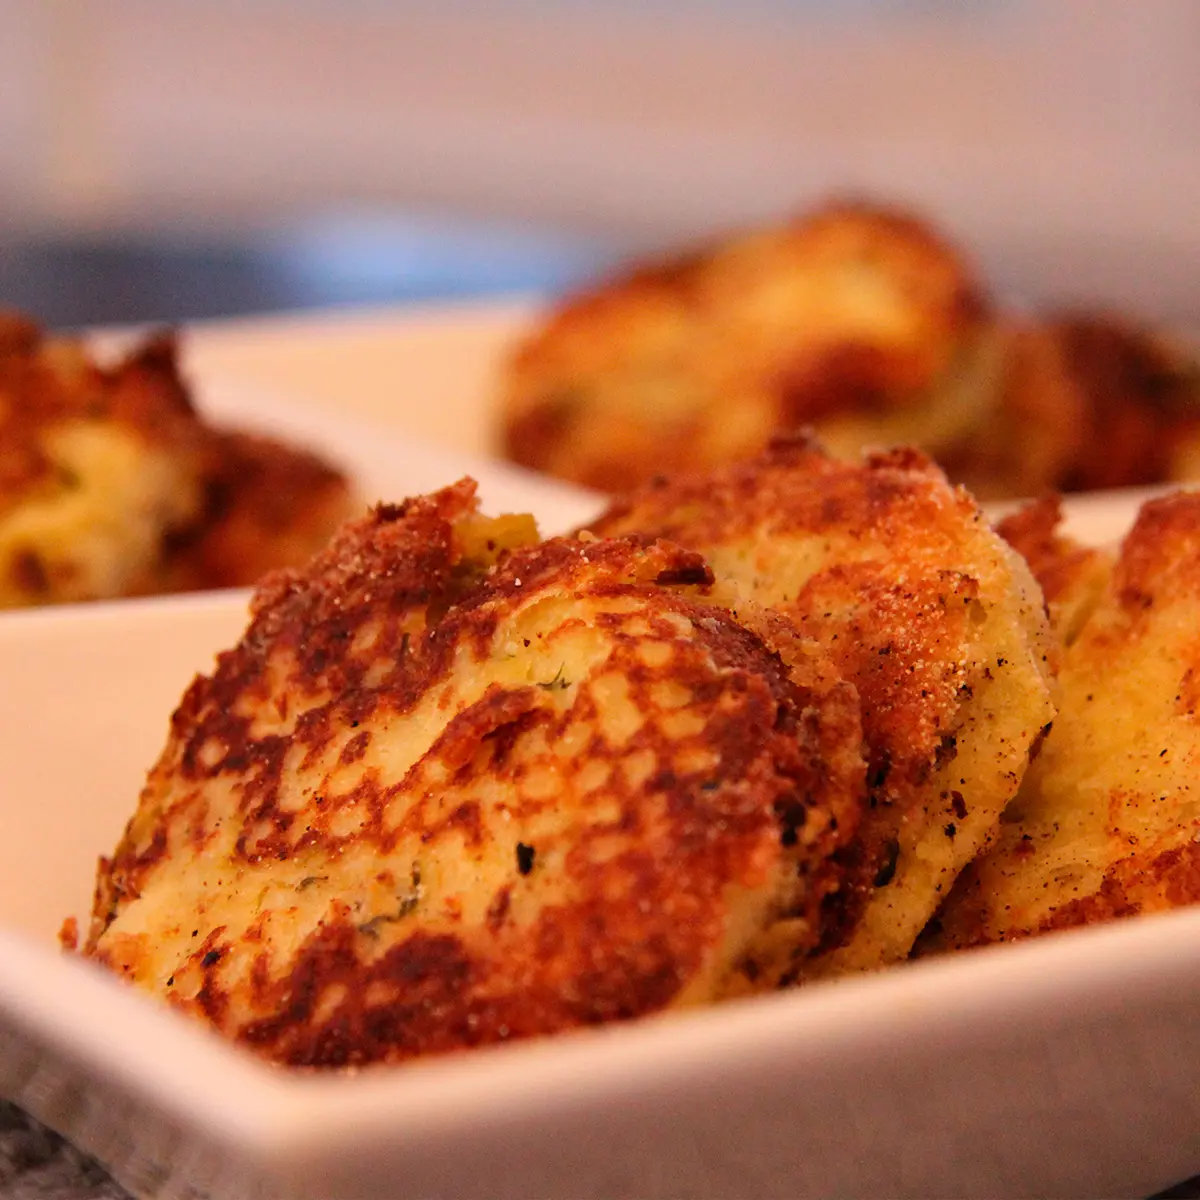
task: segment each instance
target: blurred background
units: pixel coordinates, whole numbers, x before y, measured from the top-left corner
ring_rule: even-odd
[[[994,286],[1018,299],[1112,303],[1150,318],[1195,325],[1200,307],[1200,4],[1187,0],[527,0],[449,4],[419,0],[6,0],[0,3],[0,299],[55,325],[188,318],[332,305],[563,289],[630,255],[800,209],[832,193],[861,193],[918,207],[972,251]]]

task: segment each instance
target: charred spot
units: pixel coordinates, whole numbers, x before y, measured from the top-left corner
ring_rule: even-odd
[[[390,951],[386,957],[382,974],[410,984],[418,984],[435,980],[442,986],[464,984],[470,974],[471,964],[463,944],[458,937],[443,934],[437,935],[418,932]]]
[[[537,712],[528,712],[497,727],[484,735],[483,741],[492,747],[492,769],[503,769],[507,764],[520,736],[533,727],[541,717]]]
[[[796,845],[798,841],[798,831],[806,824],[808,814],[806,806],[801,802],[793,800],[785,805],[780,813],[780,822],[781,826],[780,841],[782,846],[790,848]]]
[[[846,509],[844,499],[837,496],[827,496],[822,499],[820,513],[820,521],[823,526],[835,526],[844,522]]]
[[[660,572],[655,579],[655,583],[661,586],[682,585],[708,586],[714,582],[713,572],[705,560],[699,554],[692,556],[692,561],[684,562]]]
[[[665,769],[656,773],[647,780],[646,787],[648,791],[655,791],[670,792],[676,789],[679,782],[678,777],[673,770]]]
[[[220,961],[222,955],[222,951],[218,949],[214,949],[207,952],[203,957],[201,961],[201,966],[205,968],[210,968]]]
[[[149,845],[142,852],[131,857],[131,861],[123,862],[118,860],[117,865],[126,869],[130,875],[140,874],[155,865],[165,856],[167,848],[167,830],[159,824],[155,829]]]
[[[491,901],[486,912],[486,923],[488,928],[494,932],[498,930],[504,923],[509,913],[511,905],[511,885],[505,885],[496,892]]]
[[[493,747],[509,748],[518,735],[538,720],[548,719],[548,714],[539,714],[536,709],[536,688],[525,687],[509,691],[493,683],[478,701],[453,717],[442,731],[428,752],[430,756],[439,759],[454,775],[471,771],[481,745],[487,743],[490,735],[497,735]],[[507,726],[515,727],[505,732]]]
[[[16,587],[35,596],[42,596],[48,593],[50,588],[50,576],[44,561],[36,551],[26,549],[15,554],[10,563],[10,578]]]
[[[891,754],[884,750],[875,761],[870,764],[867,775],[867,787],[873,791],[882,789],[886,784],[892,768]]]
[[[339,764],[344,765],[350,765],[360,760],[365,754],[371,740],[371,733],[367,730],[361,730],[347,741],[339,756]]]
[[[517,869],[520,875],[525,876],[529,875],[533,869],[536,857],[536,851],[533,846],[519,841],[516,845],[516,857]]]
[[[940,768],[954,759],[957,754],[957,738],[951,734],[944,734],[940,740],[935,752],[935,768]]]
[[[943,830],[944,834],[947,838],[952,839],[956,836],[957,828],[953,821],[945,825]]]
[[[899,842],[893,839],[885,843],[882,849],[882,858],[874,879],[873,884],[876,888],[885,887],[893,881],[897,869],[900,853]]]
[[[968,813],[968,809],[963,796],[961,792],[957,790],[952,790],[949,795],[950,800],[953,813],[960,821],[965,819]]]
[[[468,844],[477,845],[482,843],[484,832],[481,806],[478,801],[468,800],[457,806],[444,822],[444,827],[462,829]]]

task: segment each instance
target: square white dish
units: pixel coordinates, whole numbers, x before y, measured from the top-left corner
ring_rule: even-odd
[[[134,1194],[171,1197],[680,1196],[1146,1195],[1200,1170],[1200,1026],[1193,997],[1200,984],[1200,911],[1187,911],[899,968],[874,977],[829,984],[690,1014],[351,1076],[292,1075],[260,1064],[116,981],[58,953],[54,936],[64,916],[86,916],[96,855],[113,847],[186,682],[237,636],[245,618],[244,592],[19,613],[0,620],[0,813],[0,1095],[14,1100],[105,1162]],[[343,423],[320,444],[343,455],[370,491],[366,462],[378,452],[378,489],[393,498],[478,470],[488,507],[532,507],[549,532],[585,518],[595,498],[376,432],[362,448]],[[1072,526],[1080,536],[1107,541],[1129,524],[1134,497],[1091,497],[1072,504]]]

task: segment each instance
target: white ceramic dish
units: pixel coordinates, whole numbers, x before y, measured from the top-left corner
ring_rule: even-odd
[[[0,627],[0,1092],[97,1155],[134,1194],[186,1197],[494,1196],[1143,1195],[1200,1170],[1200,1106],[1191,1083],[1200,1035],[1189,998],[1200,979],[1200,913],[1184,913],[894,971],[880,976],[673,1018],[346,1078],[296,1077],[266,1068],[56,949],[61,918],[87,914],[96,854],[113,846],[184,686],[243,626],[246,595],[231,593],[7,615]],[[474,473],[488,511],[532,509],[548,532],[583,521],[598,505],[594,496],[472,456],[486,443],[487,387],[499,354],[522,329],[527,309],[504,306],[411,319],[309,319],[194,331],[190,340],[205,412],[315,444],[352,470],[366,499],[397,499]],[[1119,536],[1133,512],[1130,496],[1094,496],[1072,503],[1073,531],[1101,542]],[[348,362],[380,386],[364,400],[347,382]],[[272,391],[278,385],[325,406],[307,411]],[[419,412],[392,400],[397,394],[429,401]],[[250,386],[226,382],[244,367]]]
[[[230,593],[10,615],[0,625],[0,1091],[96,1155],[137,1195],[181,1197],[495,1197],[1145,1195],[1200,1170],[1200,1027],[1194,997],[1200,987],[1200,912],[1189,911],[896,969],[888,973],[680,1016],[348,1077],[293,1076],[261,1065],[115,981],[58,953],[54,938],[62,917],[87,913],[95,855],[114,844],[184,685],[241,630],[246,595]],[[310,434],[354,468],[367,488],[394,497],[476,470],[490,507],[534,507],[549,531],[586,517],[594,498],[382,434],[283,413],[255,395],[258,418]],[[1072,506],[1075,531],[1105,541],[1127,526],[1134,507],[1129,497],[1093,497]]]

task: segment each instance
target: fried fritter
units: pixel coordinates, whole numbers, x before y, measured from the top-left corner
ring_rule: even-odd
[[[1042,598],[1023,561],[992,531],[967,493],[949,487],[940,471],[916,452],[877,455],[857,464],[832,459],[811,441],[779,440],[761,459],[686,479],[656,483],[617,503],[590,528],[604,536],[632,534],[670,539],[701,552],[719,580],[733,581],[745,597],[773,609],[827,648],[861,696],[871,802],[856,843],[844,854],[853,882],[839,894],[837,921],[819,955],[802,966],[804,977],[879,966],[904,958],[960,870],[985,846],[1025,770],[1032,749],[1054,713],[1049,676],[1049,650]]]
[[[324,547],[341,523],[361,511],[346,475],[321,456],[265,436],[234,430],[211,430],[208,435],[209,450],[204,513],[192,527],[166,545],[162,590],[173,591],[250,586],[274,569],[303,564]]]
[[[1051,733],[1003,822],[1001,839],[959,880],[929,941],[932,950],[1006,940],[1200,901],[1200,499],[1200,495],[1181,494],[1145,504],[1125,541],[1103,597],[1066,651],[1060,675],[1061,708]]]
[[[1062,513],[1061,497],[1051,494],[1023,506],[997,523],[997,531],[1027,562],[1042,591],[1056,643],[1068,647],[1075,639],[1100,600],[1111,573],[1114,557],[1106,548],[1085,545],[1063,534],[1059,529]]]
[[[881,205],[833,204],[788,223],[761,227],[661,263],[647,261],[557,305],[517,350],[502,374],[499,402],[502,453],[526,466],[614,493],[642,484],[658,473],[706,469],[758,452],[774,434],[811,427],[831,451],[844,457],[896,445],[916,446],[934,457],[951,479],[986,500],[1200,479],[1200,363],[1193,349],[1126,314],[1081,310],[1020,314],[992,306],[978,274],[938,231],[915,216]]]
[[[857,454],[863,444],[919,443],[934,452],[960,439],[977,421],[977,405],[991,401],[997,360],[981,288],[957,253],[919,220],[901,212],[858,204],[835,204],[782,226],[750,232],[685,257],[637,269],[563,303],[517,351],[506,372],[501,397],[502,451],[520,464],[603,490],[621,491],[661,473],[705,469],[759,451],[775,433],[812,425],[834,450]]]
[[[995,404],[985,411],[972,435],[938,454],[948,473],[983,499],[1035,495],[1049,490],[1077,492],[1200,478],[1200,365],[1194,355],[1162,334],[1128,319],[1106,313],[1077,312],[1051,313],[1037,320],[1003,321],[1004,370]]]
[[[192,407],[175,369],[173,342],[153,339],[113,368],[101,368],[87,357],[79,343],[46,338],[35,325],[21,317],[0,315],[0,608],[118,596],[143,589],[156,570],[162,541],[197,518],[202,508],[204,449]]]
[[[214,427],[200,417],[179,369],[176,340],[169,333],[152,336],[113,366],[101,365],[81,340],[49,337],[24,316],[0,314],[0,608],[252,584],[270,569],[305,563],[358,507],[345,474],[320,457],[266,437]]]
[[[189,689],[114,859],[102,863],[87,954],[272,1060],[304,1066],[390,1061],[623,1018],[778,985],[821,939],[827,904],[843,880],[837,857],[853,836],[866,797],[859,700],[818,647],[779,627],[779,652],[707,598],[712,574],[695,552],[630,540],[556,539],[538,544],[531,519],[479,517],[470,481],[350,524],[305,571],[279,573],[259,589],[244,639]]]

